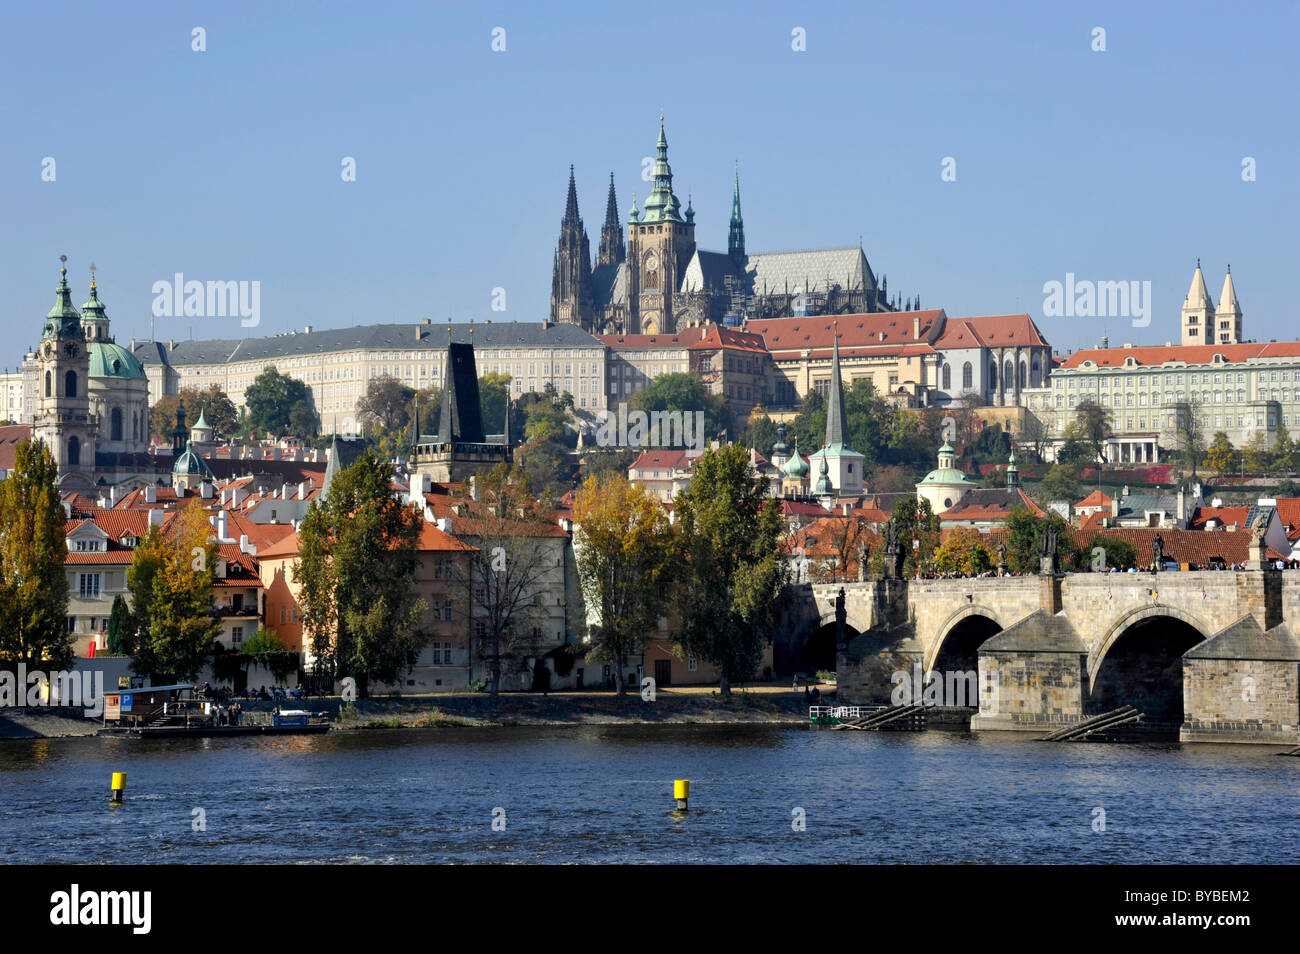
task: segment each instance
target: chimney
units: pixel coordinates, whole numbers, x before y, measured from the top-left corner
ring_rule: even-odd
[[[305,500],[307,496],[307,486],[305,482],[300,482],[298,486],[298,500]]]
[[[1120,504],[1119,497],[1112,498],[1111,511],[1113,518],[1118,518],[1120,510]]]
[[[152,504],[157,502],[157,487],[154,485],[149,485],[145,487],[145,503]]]
[[[168,344],[168,351],[175,351],[176,344],[174,339],[169,339]]]
[[[216,534],[219,542],[227,542],[228,538],[227,533],[227,511],[223,509],[218,511],[217,517]]]
[[[205,500],[210,500],[214,497],[215,491],[214,485],[208,481],[203,481],[200,485],[200,497]]]
[[[920,321],[919,314],[913,316],[913,339],[919,341],[920,339]]]
[[[165,521],[165,512],[160,509],[152,509],[148,511],[148,526],[161,528]]]
[[[449,517],[443,517],[436,520],[436,525],[439,530],[448,534],[452,533],[452,519]]]
[[[307,324],[304,328],[304,334],[310,334],[312,331],[312,326]]]
[[[114,485],[109,487],[109,500],[110,506],[115,505],[118,499],[117,490],[117,486]]]
[[[247,534],[240,534],[239,543],[241,553],[251,554],[256,555],[256,547],[250,544]]]

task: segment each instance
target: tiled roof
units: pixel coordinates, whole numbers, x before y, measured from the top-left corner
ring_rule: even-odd
[[[935,347],[942,350],[981,347],[1019,346],[1024,347],[1047,347],[1047,342],[1028,314],[967,317],[949,317],[939,338],[935,343]]]
[[[1208,521],[1213,520],[1217,521],[1218,525],[1227,527],[1234,526],[1244,528],[1249,526],[1247,518],[1251,508],[1247,506],[1233,506],[1231,507],[1201,507],[1196,510],[1189,524],[1189,529],[1204,530]]]
[[[17,445],[30,437],[30,425],[6,425],[0,427],[0,470],[10,470],[14,467]]]
[[[1097,348],[1080,350],[1067,357],[1061,364],[1062,369],[1078,369],[1087,360],[1100,367],[1122,367],[1130,355],[1139,366],[1154,366],[1172,362],[1187,364],[1211,364],[1215,354],[1222,354],[1225,362],[1236,363],[1252,359],[1300,357],[1300,341],[1206,345],[1183,345]]]
[[[846,356],[846,349],[870,349],[860,353],[894,353],[901,347],[926,345],[936,322],[941,320],[942,310],[785,318],[752,320],[745,323],[743,330],[761,335],[775,358],[782,352],[800,355],[805,350],[824,351],[828,357],[838,331],[841,356]],[[914,321],[920,319],[920,336],[914,336]]]
[[[1288,539],[1294,541],[1300,538],[1300,498],[1281,498],[1276,498],[1278,515],[1286,530]]]
[[[968,491],[958,502],[956,506],[940,514],[941,520],[978,520],[1005,519],[1015,508],[1023,508],[1040,517],[1045,512],[1018,487],[1016,488],[978,488]]]
[[[592,347],[600,344],[593,336],[571,323],[545,324],[538,322],[485,322],[472,325],[455,323],[449,336],[446,322],[434,322],[428,325],[413,321],[405,323],[374,324],[256,338],[177,341],[172,349],[166,342],[138,342],[133,353],[147,365],[165,363],[172,365],[218,364],[317,355],[350,350],[399,350],[444,351],[449,340],[459,343],[471,343],[480,348],[515,347]]]
[[[768,350],[761,334],[741,331],[720,326],[715,323],[711,323],[700,328],[699,340],[689,345],[690,349],[701,350],[724,348],[766,354]]]
[[[688,347],[690,336],[689,330],[681,333],[672,335],[664,334],[628,334],[624,335],[610,334],[597,336],[599,341],[608,347],[618,350],[629,350],[643,348],[680,348],[684,350]]]
[[[1095,490],[1076,504],[1076,508],[1103,507],[1108,509],[1112,506],[1113,502],[1112,498],[1100,490]]]
[[[1075,535],[1076,545],[1087,547],[1094,536],[1101,535],[1126,540],[1136,548],[1138,566],[1146,566],[1151,562],[1153,539],[1158,534],[1162,535],[1164,556],[1168,560],[1180,563],[1195,563],[1205,567],[1217,559],[1228,564],[1244,563],[1250,559],[1249,549],[1253,534],[1248,530],[1226,531],[1212,531],[1136,528],[1109,528],[1092,533],[1079,530]],[[1266,553],[1270,560],[1289,559],[1289,555],[1280,553],[1269,546]]]

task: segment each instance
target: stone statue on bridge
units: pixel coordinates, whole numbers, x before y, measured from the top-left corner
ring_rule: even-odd
[[[857,574],[858,582],[864,582],[866,579],[867,568],[870,555],[870,547],[863,542],[859,541],[857,548],[857,554],[858,570]]]
[[[1158,532],[1154,537],[1152,542],[1153,552],[1153,572],[1158,572],[1163,568],[1164,556],[1163,550],[1164,542],[1161,535]]]
[[[997,560],[997,568],[999,575],[1005,575],[1008,570],[1008,562],[1007,558],[1008,550],[1005,540],[999,537],[996,544]]]
[[[847,615],[846,610],[846,590],[841,586],[835,599],[836,643],[837,647],[845,646],[845,631]]]
[[[1057,549],[1058,528],[1054,522],[1049,521],[1045,526],[1040,538],[1040,572],[1049,575],[1057,573],[1059,568]]]
[[[898,528],[894,520],[890,519],[885,525],[884,530],[885,575],[886,579],[897,579],[902,577],[903,553],[898,534]]]

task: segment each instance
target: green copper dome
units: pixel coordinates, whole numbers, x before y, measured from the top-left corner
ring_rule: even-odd
[[[808,475],[810,469],[808,463],[799,455],[797,444],[797,437],[796,437],[793,454],[785,464],[783,469],[786,476],[795,479],[803,479]]]
[[[173,474],[179,476],[194,476],[213,477],[212,472],[206,463],[192,450],[192,442],[187,439],[184,451],[177,457],[173,469]]]
[[[89,375],[93,378],[101,378],[146,379],[146,373],[140,360],[128,350],[112,342],[102,342],[92,341],[87,344],[89,355]]]

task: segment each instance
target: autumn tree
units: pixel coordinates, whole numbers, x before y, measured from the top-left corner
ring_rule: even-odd
[[[549,509],[533,497],[521,472],[502,463],[475,478],[472,492],[457,494],[455,506],[459,511],[452,519],[452,533],[476,547],[465,562],[456,564],[456,577],[470,593],[475,636],[475,653],[485,668],[490,694],[497,695],[504,673],[520,670],[525,657],[539,653],[544,639],[542,628],[548,618],[546,600],[552,584],[561,580],[564,538]]]
[[[596,641],[598,657],[612,662],[619,696],[626,694],[625,675],[627,658],[641,651],[645,636],[663,613],[667,585],[674,558],[674,534],[666,511],[649,491],[614,473],[601,479],[589,478],[580,489],[574,505],[575,539],[578,575],[587,607],[595,609],[600,621]]]
[[[365,395],[357,400],[356,409],[357,422],[367,428],[397,431],[405,428],[410,420],[414,390],[389,374],[369,379]]]
[[[220,629],[220,620],[214,615],[212,594],[218,551],[205,510],[196,499],[180,510],[162,530],[152,527],[136,548],[128,575],[128,584],[133,600],[129,648],[134,673],[165,681],[194,679],[212,653],[215,638]]]
[[[68,585],[65,564],[67,553],[65,515],[56,485],[58,468],[47,446],[41,441],[24,440],[15,449],[14,465],[0,485],[0,668],[11,670],[21,663],[33,669],[64,670],[72,664],[74,648],[67,621]]]
[[[647,412],[679,412],[692,415],[701,410],[704,415],[704,435],[695,435],[692,422],[692,438],[708,441],[725,431],[730,432],[732,428],[731,416],[725,397],[713,393],[698,375],[691,373],[666,373],[655,377],[645,389],[633,396],[629,404],[630,409]],[[658,435],[662,443],[668,438],[666,427]]]
[[[304,630],[311,637],[314,653],[336,678],[355,678],[360,695],[368,695],[370,680],[392,683],[412,665],[425,640],[420,621],[425,604],[416,596],[417,548],[424,518],[417,509],[401,504],[393,493],[391,467],[368,448],[355,462],[335,475],[324,501],[314,501],[303,520],[299,533],[299,558],[293,571],[302,585],[299,599]]]
[[[737,444],[704,453],[699,459],[691,484],[676,496],[675,510],[679,534],[680,573],[677,599],[682,615],[682,647],[690,654],[712,663],[720,672],[720,696],[729,699],[731,682],[753,676],[765,647],[777,631],[777,597],[784,582],[784,564],[777,552],[781,524],[777,504],[765,495],[766,480],[751,473],[748,451]]]
[[[1107,444],[1113,433],[1110,411],[1091,398],[1084,398],[1076,405],[1074,417],[1065,428],[1066,440],[1073,439],[1087,448],[1091,457],[1090,463],[1102,466],[1105,459],[1104,454]]]
[[[936,571],[940,573],[955,573],[970,576],[976,576],[992,569],[995,561],[979,531],[973,528],[959,528],[952,531],[948,536],[936,549],[933,556]]]
[[[1183,467],[1189,470],[1194,478],[1201,464],[1205,460],[1207,452],[1203,427],[1202,403],[1195,397],[1174,405],[1173,422],[1174,426],[1175,448]]]
[[[1239,454],[1224,431],[1216,431],[1210,444],[1205,457],[1205,465],[1214,473],[1220,475],[1234,473],[1238,470],[1240,463]]]

